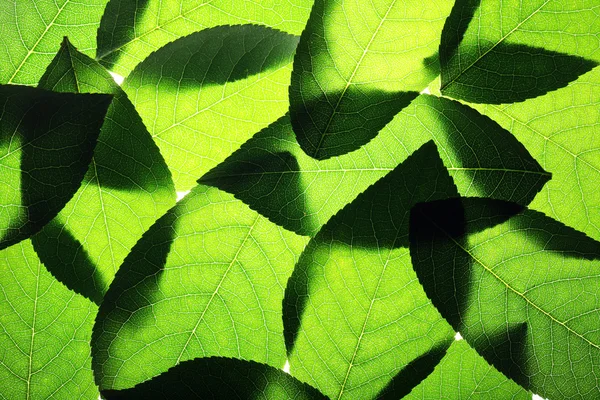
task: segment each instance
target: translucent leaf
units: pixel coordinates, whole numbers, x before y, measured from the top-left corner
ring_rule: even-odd
[[[429,96],[419,96],[414,102],[396,116],[374,140],[355,152],[327,160],[318,161],[306,155],[297,144],[287,115],[257,134],[223,163],[201,178],[201,182],[216,186],[232,193],[273,221],[300,234],[314,235],[329,218],[369,186],[393,169],[409,155],[427,141],[433,139],[461,194],[467,196],[483,196],[528,204],[541,189],[550,177],[512,135],[493,121],[467,106],[451,100]]]
[[[531,208],[538,210],[566,224],[584,232],[595,239],[600,240],[600,196],[598,190],[600,173],[600,69],[596,68],[568,86],[541,97],[518,104],[480,107],[481,111],[493,118],[515,135],[541,164],[543,168],[553,174],[553,178],[531,204]]]
[[[519,0],[495,0],[491,1],[471,0],[458,0],[445,25],[440,46],[441,90],[443,94],[473,102],[495,104],[516,102],[535,97],[564,86],[597,65],[600,60],[600,43],[597,36],[600,31],[600,21],[597,16],[597,2],[593,0],[574,1],[570,2],[542,0],[529,1],[525,4]]]
[[[240,358],[265,363],[281,368],[285,361],[281,307],[284,287],[306,240],[273,224],[228,194],[207,186],[198,186],[156,223],[136,245],[119,270],[101,306],[96,322],[92,343],[96,380],[102,389],[120,389],[130,387],[159,374],[183,361],[199,357],[218,356]]]
[[[600,388],[593,377],[600,372],[600,243],[538,212],[525,209],[517,204],[485,199],[466,199],[425,204],[415,208],[411,214],[411,259],[420,281],[440,312],[482,356],[502,372],[524,387],[547,398],[597,398],[600,394]]]
[[[2,0],[0,4],[0,24],[3,28],[0,37],[0,83],[9,83],[31,85],[35,85],[44,72],[59,47],[61,37],[68,35],[77,47],[87,54],[93,54],[95,47],[95,36],[107,0],[87,0],[83,1],[69,0]]]
[[[309,400],[314,399],[327,399],[314,388],[300,382],[281,370],[267,365],[249,361],[234,359],[212,357],[210,358],[199,358],[181,363],[162,374],[133,388],[119,391],[104,391],[103,395],[108,400],[119,400],[158,398],[167,400],[194,399],[253,399],[260,400],[283,399]]]
[[[287,94],[291,70],[291,61],[299,38],[279,31],[256,25],[222,26],[202,31],[172,42],[150,56],[138,66],[125,81],[123,88],[131,98],[171,169],[177,190],[184,191],[193,187],[197,179],[228,156],[255,132],[263,128],[283,114],[288,107]]]
[[[409,211],[416,202],[434,200],[457,196],[456,189],[437,154],[434,144],[430,141],[403,163],[368,189],[330,220],[309,244],[299,260],[286,289],[284,301],[284,326],[291,374],[312,385],[331,398],[365,399],[372,398],[392,382],[392,377],[401,372],[413,360],[449,346],[455,333],[434,308],[419,284],[412,268],[408,246]],[[399,381],[395,390],[399,391],[403,384],[406,393],[411,390],[406,381]]]
[[[75,291],[84,295],[99,304],[116,271],[135,243],[157,218],[175,204],[175,192],[170,173],[155,144],[124,92],[117,86],[106,70],[93,60],[79,52],[65,39],[57,55],[40,81],[40,87],[60,92],[99,93],[111,93],[114,98],[101,129],[94,155],[83,184],[73,198],[52,222],[33,238],[33,244],[40,258],[53,275]]]
[[[111,95],[78,95],[53,93],[23,86],[0,85],[0,250],[37,232],[58,213],[73,196],[79,187],[90,162],[107,109],[111,101]]]
[[[234,1],[226,0],[110,0],[108,4],[98,31],[98,43],[97,58],[101,64],[123,76],[127,76],[139,62],[155,51],[172,41],[195,32],[221,25],[246,24],[260,24],[293,34],[299,35],[303,31],[313,0],[238,0]]]
[[[436,367],[433,373],[403,399],[410,400],[460,400],[464,399],[491,400],[505,399],[520,400],[531,400],[531,395],[512,381],[506,378],[480,356],[463,339],[455,342],[449,347],[445,356]]]
[[[305,30],[302,35],[294,62],[294,68],[290,90],[290,112],[292,124],[300,145],[307,154],[320,160],[346,153],[356,149],[368,142],[404,107],[437,75],[438,70],[436,53],[444,19],[450,10],[452,2],[444,0],[431,1],[426,4],[417,0],[403,1],[385,0],[376,2],[359,0],[316,0]]]
[[[0,350],[0,397],[4,399],[85,399],[96,400],[99,396],[92,374],[89,342],[97,308],[92,302],[68,290],[47,271],[37,257],[30,241],[26,240],[0,251]]]

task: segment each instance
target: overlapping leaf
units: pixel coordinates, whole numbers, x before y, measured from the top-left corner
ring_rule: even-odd
[[[9,83],[31,85],[35,85],[44,73],[46,68],[59,48],[61,38],[68,35],[77,47],[87,54],[92,54],[95,48],[95,36],[107,0],[87,0],[83,1],[69,0],[3,0],[0,4],[0,24],[2,31],[0,38],[0,83]]]
[[[448,99],[421,95],[378,134],[369,144],[352,153],[326,160],[318,161],[306,155],[296,143],[287,115],[255,136],[224,162],[202,178],[201,182],[219,187],[232,193],[273,221],[300,234],[314,235],[329,218],[369,186],[393,169],[409,155],[427,141],[433,139],[440,150],[442,159],[455,181],[461,194],[467,196],[484,196],[528,204],[550,177],[510,133],[469,107]]]
[[[600,195],[598,191],[598,183],[600,179],[600,69],[596,68],[567,87],[541,97],[518,104],[480,107],[481,111],[493,118],[515,135],[541,164],[543,168],[553,174],[552,179],[532,203],[531,207],[583,232],[600,241]]]
[[[493,400],[505,399],[520,400],[531,400],[531,395],[512,381],[508,379],[490,365],[462,339],[454,342],[448,349],[446,354],[430,376],[415,388],[411,392],[405,399],[410,400],[460,400],[464,399]]]
[[[84,183],[73,198],[53,221],[34,237],[33,244],[44,264],[56,277],[72,289],[99,303],[116,271],[135,243],[154,221],[175,204],[175,193],[170,174],[154,142],[125,94],[115,83],[106,70],[90,58],[80,53],[65,39],[61,48],[40,82],[40,87],[60,92],[99,93],[109,93],[114,95],[114,99],[107,113],[90,166],[84,178]]]
[[[260,24],[278,29],[296,35],[301,33],[308,18],[312,0],[239,0],[235,1],[223,0],[110,0],[106,8],[98,33],[98,42],[97,59],[105,66],[126,77],[139,62],[155,51],[172,41],[195,32],[220,25],[241,24]]]
[[[68,290],[47,271],[37,257],[30,241],[25,240],[0,252],[0,397],[4,399],[99,399],[98,390],[94,384],[89,346],[94,318],[97,308],[92,302]]]
[[[20,86],[0,86],[0,249],[24,239],[38,231],[57,214],[74,195],[81,183],[90,162],[107,109],[111,101],[111,95],[85,95],[61,94]]]
[[[597,65],[600,60],[600,44],[597,37],[600,31],[599,6],[595,0],[569,1],[535,0],[524,3],[519,0],[495,0],[491,1],[471,0],[458,0],[445,25],[440,46],[441,80],[441,90],[443,94],[473,102],[495,104],[516,102],[535,97],[564,86]]]
[[[283,114],[288,107],[287,92],[291,70],[291,62],[298,41],[297,37],[273,29],[255,25],[221,26],[193,34],[169,44],[149,57],[135,69],[125,82],[123,87],[132,100],[159,147],[172,172],[176,188],[181,191],[190,189],[198,178],[228,156],[255,132],[263,128]]]
[[[279,369],[263,364],[235,359],[211,357],[195,359],[181,363],[155,378],[140,384],[133,388],[120,391],[106,391],[102,393],[107,400],[124,400],[158,398],[167,400],[193,399],[255,399],[259,400],[282,399],[308,400],[315,399],[327,399],[313,388],[298,381]]]
[[[453,339],[454,333],[426,297],[411,267],[408,246],[408,218],[410,209],[416,202],[434,200],[457,196],[456,188],[438,156],[434,144],[430,141],[395,169],[367,190],[330,220],[309,244],[300,259],[288,284],[284,301],[284,324],[291,374],[314,386],[331,398],[365,399],[372,398],[392,383],[398,386],[393,390],[406,393],[411,390],[406,381],[391,382],[391,378],[402,371],[413,360],[448,346]]]
[[[198,186],[157,222],[136,245],[119,270],[100,308],[92,341],[96,379],[102,389],[119,389],[133,386],[165,371],[180,362],[198,357],[217,356],[233,357],[261,362],[281,368],[286,360],[282,331],[281,306],[285,284],[306,240],[273,224],[230,195],[215,188]]]
[[[486,199],[464,199],[425,204],[413,209],[411,216],[411,259],[420,281],[440,312],[480,354],[520,385],[548,398],[597,398],[600,393],[600,388],[594,378],[600,370],[600,243],[538,212],[525,209],[515,204]]]
[[[356,149],[371,140],[384,125],[390,121],[397,112],[408,104],[437,74],[437,60],[436,53],[444,20],[452,5],[452,1],[438,0],[425,3],[416,0],[406,1],[386,0],[377,2],[358,0],[316,0],[305,30],[302,35],[295,59],[290,90],[290,112],[292,124],[300,145],[307,154],[319,160],[343,154]]]

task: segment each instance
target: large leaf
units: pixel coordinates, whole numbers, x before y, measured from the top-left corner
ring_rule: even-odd
[[[295,59],[290,90],[290,113],[293,127],[301,146],[308,155],[318,159],[324,159],[354,150],[371,140],[383,126],[391,120],[397,112],[408,104],[437,74],[437,60],[435,56],[444,19],[450,9],[452,1],[442,0],[431,1],[426,4],[418,0],[403,1],[385,0],[375,2],[360,0],[316,0],[305,30],[302,35]]]
[[[600,241],[600,196],[598,190],[600,175],[600,69],[596,68],[567,87],[539,98],[529,100],[520,104],[482,107],[481,110],[512,132],[527,148],[540,163],[544,169],[552,173],[553,177],[533,203],[531,207],[581,231]]]
[[[233,152],[255,132],[263,128],[285,112],[288,106],[287,93],[291,70],[291,61],[299,38],[270,28],[254,25],[237,26],[221,26],[196,33],[171,43],[154,53],[138,66],[126,80],[123,87],[132,100],[170,167],[178,190],[189,190],[198,178]]]
[[[95,47],[95,36],[107,0],[1,0],[0,5],[0,24],[2,31],[0,38],[0,83],[10,83],[30,85],[36,84],[59,47],[61,37],[68,35],[78,48],[88,54],[93,54]]]
[[[61,92],[100,93],[113,93],[114,98],[102,127],[93,158],[85,177],[85,182],[73,198],[53,221],[33,238],[34,247],[47,268],[67,286],[99,303],[116,271],[135,243],[154,221],[175,204],[175,192],[170,173],[155,144],[124,92],[118,87],[105,69],[92,59],[80,53],[65,39],[59,52],[40,81],[39,87]]]
[[[594,377],[600,372],[600,243],[538,212],[525,209],[515,204],[486,199],[465,199],[461,201],[445,201],[418,206],[411,214],[411,256],[415,270],[428,295],[443,315],[481,355],[520,385],[548,398],[590,399],[600,397],[600,387]]]
[[[453,340],[454,332],[434,308],[419,284],[412,268],[408,246],[409,211],[416,202],[442,199],[458,195],[451,178],[446,171],[438,155],[434,144],[429,142],[391,172],[372,186],[330,220],[309,244],[303,253],[286,288],[284,303],[284,323],[287,349],[292,375],[314,386],[331,398],[365,399],[372,398],[389,385],[393,376],[401,372],[413,360],[445,347]],[[396,391],[402,391],[403,381],[397,383]],[[405,393],[411,389],[403,387]]]
[[[443,94],[473,102],[494,104],[515,102],[538,96],[566,85],[598,64],[600,60],[600,48],[597,37],[600,31],[599,6],[596,0],[565,1],[535,0],[524,3],[520,0],[458,0],[445,25],[440,46],[441,80],[441,90]]]
[[[254,362],[234,359],[212,357],[210,358],[200,358],[184,362],[174,367],[153,379],[140,384],[133,388],[119,391],[104,391],[103,395],[108,400],[119,400],[159,398],[164,400],[199,399],[254,399],[259,400],[282,399],[308,400],[315,399],[327,399],[314,388],[300,382],[278,368]]]
[[[98,42],[97,59],[106,67],[126,77],[139,62],[155,51],[172,41],[195,32],[220,25],[247,24],[261,24],[293,34],[301,34],[308,17],[313,0],[238,0],[234,1],[226,0],[111,0],[108,4],[98,31]]]
[[[72,197],[79,187],[90,162],[111,97],[107,95],[81,95],[53,93],[28,87],[7,85],[0,88],[0,249],[30,236],[38,231],[58,213]]]
[[[4,399],[98,399],[99,395],[93,379],[89,344],[94,318],[97,308],[92,302],[70,291],[52,277],[37,257],[30,241],[25,240],[0,252],[0,350],[0,397]]]
[[[409,155],[427,141],[433,139],[439,148],[443,162],[454,179],[461,194],[467,196],[482,196],[528,204],[550,177],[510,133],[469,107],[448,99],[425,96],[420,96],[388,124],[374,140],[355,152],[326,160],[318,161],[306,155],[297,144],[287,115],[257,134],[223,163],[201,178],[201,182],[217,186],[232,193],[273,221],[300,234],[314,235],[329,218],[369,186],[393,169]]]
[[[409,400],[460,400],[464,399],[489,400],[500,400],[504,399],[521,400],[531,400],[531,394],[526,391],[500,373],[480,356],[463,340],[458,340],[451,345],[443,359],[436,367],[433,373],[419,385],[404,399]]]
[[[102,389],[118,389],[130,387],[159,374],[180,362],[198,357],[217,356],[234,357],[261,362],[281,368],[286,360],[282,331],[281,306],[285,284],[307,240],[273,224],[230,195],[215,188],[198,186],[157,222],[136,245],[119,270],[100,308],[92,342],[96,380]]]

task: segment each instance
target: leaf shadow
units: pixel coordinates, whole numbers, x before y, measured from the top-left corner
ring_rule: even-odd
[[[442,32],[439,50],[440,63],[442,67],[446,66],[451,58],[456,56],[458,48],[464,37],[464,35],[475,13],[480,6],[481,0],[456,0],[454,5],[444,25]]]
[[[416,92],[391,92],[354,85],[350,85],[343,91],[324,93],[317,97],[309,100],[293,101],[295,96],[301,94],[290,91],[291,104],[290,115],[292,124],[298,143],[305,153],[316,159],[323,160],[348,153],[357,149],[371,141],[385,125],[389,123],[397,113],[410,104],[420,94]]]

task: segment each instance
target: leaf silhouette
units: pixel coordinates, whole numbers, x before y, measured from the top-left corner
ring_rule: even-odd
[[[172,172],[177,191],[189,190],[198,178],[233,152],[254,133],[278,118],[287,109],[287,92],[292,58],[298,41],[297,37],[269,28],[256,25],[239,25],[235,26],[221,26],[205,30],[177,40],[167,45],[151,55],[134,70],[124,83],[123,87],[130,97],[160,149]]]

